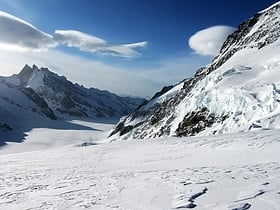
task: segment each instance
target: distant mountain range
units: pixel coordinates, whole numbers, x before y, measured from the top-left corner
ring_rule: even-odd
[[[218,134],[232,132],[244,131],[256,129],[263,129],[280,128],[280,15],[280,1],[266,9],[259,12],[249,19],[239,25],[238,29],[227,37],[219,53],[210,64],[198,70],[195,75],[174,86],[165,87],[159,92],[155,94],[153,98],[144,104],[137,108],[137,110],[122,119],[111,134],[112,138],[146,138],[166,136],[185,136]]]
[[[25,65],[23,69],[17,74],[7,77],[0,77],[0,142],[3,137],[7,137],[11,140],[18,137],[7,135],[13,131],[18,131],[21,135],[17,138],[20,139],[23,131],[27,131],[35,127],[46,126],[53,124],[53,121],[80,119],[100,120],[101,119],[117,119],[131,112],[141,104],[145,100],[140,98],[126,97],[121,97],[115,94],[105,91],[92,88],[86,88],[68,81],[64,76],[60,76],[50,71],[46,68],[39,68],[34,65],[32,67]]]

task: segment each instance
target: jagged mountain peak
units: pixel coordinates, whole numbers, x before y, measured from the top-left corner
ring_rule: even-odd
[[[46,116],[51,119],[65,119],[88,118],[92,119],[99,118],[118,118],[134,110],[144,99],[137,98],[121,97],[108,91],[104,91],[93,88],[86,88],[78,84],[74,84],[65,77],[57,74],[51,71],[47,68],[39,68],[35,65],[31,66],[25,65],[19,73],[9,77],[0,77],[3,91],[5,89],[7,90],[0,92],[0,100],[7,101],[9,106],[18,105],[15,109],[19,107],[25,107],[27,111],[31,111],[40,115]],[[25,105],[21,105],[21,101],[25,101]],[[11,91],[11,95],[7,93]]]
[[[165,136],[176,136],[205,135],[248,130],[253,129],[280,128],[280,59],[279,55],[280,49],[280,1],[270,7],[258,13],[251,18],[241,24],[235,32],[228,36],[223,45],[220,52],[209,65],[200,68],[192,78],[187,79],[170,89],[165,89],[157,94],[149,101],[141,106],[134,112],[122,119],[110,136],[119,135],[125,138],[145,138]]]
[[[35,65],[34,64],[31,68],[28,64],[26,64],[17,76],[18,76],[19,79],[24,86],[24,84],[26,85],[30,79],[35,73],[35,72],[39,71],[38,67]]]
[[[34,72],[39,70],[39,68],[34,64],[33,63],[32,67],[27,64],[25,64],[25,65],[19,74],[24,74],[26,72]]]
[[[61,80],[65,80],[67,79],[63,76],[59,76],[48,69],[43,67],[39,68],[34,64],[33,64],[31,68],[27,63],[19,73],[15,75],[18,79],[20,83],[20,85],[26,87],[36,89],[44,85],[44,78],[47,77],[60,77]]]

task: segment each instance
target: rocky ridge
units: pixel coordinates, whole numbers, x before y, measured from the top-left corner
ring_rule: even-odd
[[[117,119],[131,112],[145,100],[140,98],[122,97],[104,90],[100,90],[93,88],[86,88],[78,84],[74,84],[66,79],[66,77],[57,75],[46,68],[39,68],[33,64],[33,66],[25,65],[18,75],[16,74],[9,77],[0,77],[0,131],[7,131],[23,127],[27,127],[34,118],[35,126],[37,121],[44,121],[44,117],[50,120],[62,120],[85,119],[91,120],[112,119]],[[35,120],[38,116],[40,118]]]
[[[252,83],[252,90],[244,92],[246,84],[242,86],[233,86],[229,91],[242,94],[235,97],[234,93],[228,101],[238,104],[238,109],[230,107],[223,107],[221,112],[216,110],[222,103],[222,99],[216,100],[220,92],[213,92],[220,89],[222,94],[224,88],[221,84],[231,76],[240,74],[241,76],[250,70],[258,69],[248,79],[253,79],[258,77],[260,73],[259,68],[267,69],[274,65],[275,72],[279,67],[279,57],[273,52],[279,50],[279,46],[280,26],[280,3],[278,2],[267,9],[258,13],[246,21],[240,24],[236,31],[229,35],[225,41],[219,53],[210,64],[198,70],[194,76],[174,86],[172,89],[164,88],[159,92],[148,102],[141,106],[134,112],[122,119],[111,134],[111,136],[120,135],[126,138],[144,138],[166,136],[182,136],[197,135],[203,133],[202,131],[211,130],[211,134],[228,132],[230,128],[226,128],[221,125],[226,124],[234,124],[233,128],[241,127],[246,124],[247,129],[253,125],[259,124],[250,120],[238,123],[238,119],[232,119],[240,113],[243,114],[245,107],[239,106],[242,101],[248,101],[249,91],[254,92],[258,88]],[[271,52],[275,59],[268,64],[262,65],[265,61],[258,66],[253,63],[243,61],[246,56],[259,59],[261,57],[265,60],[263,55],[268,48],[272,48]],[[278,108],[278,104],[277,100],[279,86],[278,81],[272,82],[271,87],[274,85],[276,89],[271,88],[273,95],[273,106]],[[259,105],[257,99],[254,104],[250,104],[251,107],[265,106],[268,104]],[[211,101],[205,102],[203,98],[207,98]],[[259,57],[251,52],[260,53]],[[214,94],[216,98],[213,98]]]

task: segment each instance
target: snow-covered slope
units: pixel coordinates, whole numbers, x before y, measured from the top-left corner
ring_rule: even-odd
[[[145,138],[163,136],[179,136],[200,135],[217,134],[240,131],[245,131],[255,129],[261,129],[280,128],[280,9],[280,1],[265,10],[261,11],[251,18],[240,25],[236,31],[229,36],[224,43],[219,54],[210,64],[198,70],[193,78],[187,79],[173,87],[167,87],[157,94],[147,103],[139,108],[134,112],[121,120],[111,135],[116,136],[122,135],[125,138]]]
[[[162,210],[183,209],[228,210],[243,210],[247,209],[260,210],[280,210],[280,175],[279,130],[274,131],[248,132],[204,137],[170,138],[124,141],[88,146],[82,144],[42,151],[8,155],[0,155],[0,210],[55,209],[129,210]]]
[[[56,121],[67,121],[77,119],[96,122],[111,119],[117,119],[124,115],[129,113],[142,103],[144,99],[125,97],[121,97],[107,91],[104,91],[93,88],[88,89],[84,87],[69,81],[64,76],[59,76],[45,68],[38,69],[34,64],[33,67],[26,65],[19,74],[16,74],[9,77],[0,77],[0,146],[8,142],[22,142],[25,138],[27,132],[34,128],[38,128],[69,129],[91,129],[84,126],[79,126],[65,122],[53,122]]]

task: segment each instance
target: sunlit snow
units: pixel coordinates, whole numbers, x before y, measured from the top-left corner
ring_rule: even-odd
[[[81,144],[83,139],[88,142],[89,135],[81,132],[66,138],[60,134],[56,136],[51,132],[46,133],[41,130],[30,132],[30,138],[43,139],[47,138],[51,141],[56,138],[68,140],[73,140],[73,144],[65,147],[56,147],[45,150],[15,154],[0,155],[0,210],[16,209],[88,209],[98,210],[109,209],[157,210],[186,209],[192,208],[221,210],[230,209],[262,209],[278,210],[280,206],[280,182],[280,164],[279,141],[280,131],[261,131],[222,135],[208,137],[166,138],[142,140],[120,141],[109,143],[94,141],[96,135],[92,134],[92,143]]]

